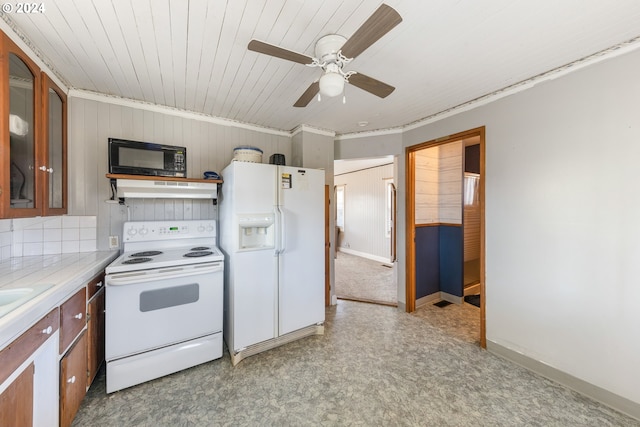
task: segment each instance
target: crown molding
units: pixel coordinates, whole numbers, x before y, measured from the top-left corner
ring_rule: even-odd
[[[367,137],[373,137],[391,135],[397,134],[401,134],[405,131],[403,127],[395,127],[393,128],[381,129],[377,130],[365,131],[351,133],[341,134],[336,137],[337,141],[341,140],[356,139]]]
[[[292,130],[290,135],[293,136],[301,132],[307,132],[330,137],[335,138],[336,134],[335,131],[328,130],[314,127],[306,124],[303,124],[298,126]]]
[[[505,97],[530,89],[540,83],[553,80],[584,68],[598,63],[630,52],[640,48],[640,35],[629,40],[567,64],[548,71],[480,97],[405,125],[403,127],[403,131],[409,131],[454,115],[486,105]]]
[[[291,137],[291,132],[261,126],[223,118],[167,106],[104,94],[87,90],[69,89],[68,98],[78,98],[138,109],[154,112],[221,125],[232,127],[280,136]]]
[[[24,35],[6,13],[0,13],[0,28],[4,33],[10,39],[36,63],[41,70],[45,72],[52,81],[66,94],[69,90],[69,85],[55,68],[51,64],[44,54]]]

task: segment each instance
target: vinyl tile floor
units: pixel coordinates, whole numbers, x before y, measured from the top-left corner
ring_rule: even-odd
[[[89,391],[74,421],[74,426],[563,426],[640,426],[639,422],[479,348],[474,322],[479,323],[479,309],[467,304],[439,308],[429,305],[409,315],[393,307],[340,300],[337,305],[326,309],[325,335],[308,337],[248,358],[233,367],[227,353],[220,359],[165,377],[108,395],[105,391],[105,375],[103,369]]]

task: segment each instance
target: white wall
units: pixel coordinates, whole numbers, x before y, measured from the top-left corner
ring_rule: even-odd
[[[390,238],[385,235],[386,203],[386,189],[384,179],[393,178],[393,164],[381,166],[335,176],[334,181],[335,185],[345,185],[345,227],[340,239],[340,250],[347,249],[365,256],[371,256],[375,259],[390,259]]]
[[[405,147],[486,125],[486,312],[487,339],[640,404],[640,342],[637,338],[640,325],[640,290],[637,265],[640,258],[640,200],[637,196],[637,174],[640,155],[638,100],[640,96],[640,51],[635,51],[588,67],[489,104],[403,133]],[[399,206],[404,217],[404,203],[401,199]]]
[[[186,146],[188,174],[189,178],[201,178],[204,171],[211,170],[219,172],[230,162],[235,147],[239,145],[250,145],[258,147],[264,151],[263,162],[268,162],[270,154],[283,153],[289,159],[291,155],[291,137],[237,126],[226,126],[195,115],[191,118],[171,111],[157,111],[142,104],[122,105],[110,102],[106,96],[103,101],[69,96],[68,149],[69,173],[69,215],[97,215],[97,245],[99,250],[108,249],[108,235],[121,235],[123,222],[129,218],[133,220],[194,219],[217,219],[217,210],[211,201],[157,199],[135,199],[127,201],[129,208],[104,202],[111,197],[109,181],[105,176],[108,170],[108,137],[117,137],[139,141]]]

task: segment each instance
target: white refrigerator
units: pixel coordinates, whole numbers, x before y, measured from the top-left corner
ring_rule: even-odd
[[[223,184],[219,202],[219,245],[225,256],[225,296],[224,337],[234,365],[246,357],[305,336],[322,333],[325,315],[324,294],[325,273],[324,248],[324,171],[303,168],[234,161],[222,171]]]

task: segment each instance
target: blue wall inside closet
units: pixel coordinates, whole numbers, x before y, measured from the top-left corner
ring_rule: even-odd
[[[459,297],[463,297],[463,234],[462,226],[440,225],[417,227],[415,235],[416,265],[416,298],[421,298],[440,291]]]

